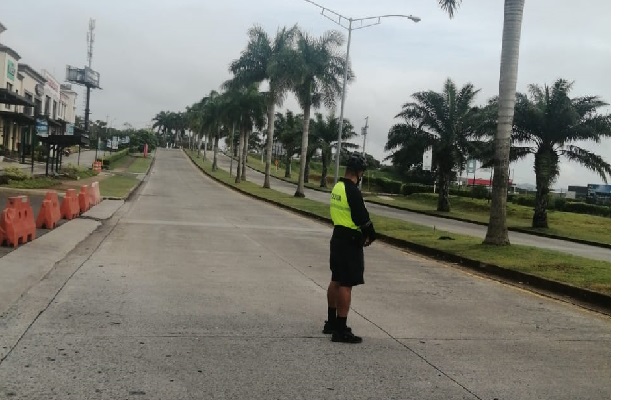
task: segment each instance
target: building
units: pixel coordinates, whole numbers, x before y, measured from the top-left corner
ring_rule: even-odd
[[[51,74],[45,70],[38,72],[28,64],[19,63],[21,56],[10,47],[0,43],[0,155],[21,157],[23,163],[26,156],[34,156],[34,147],[42,142],[49,147],[55,156],[64,147],[83,142],[80,135],[75,138],[75,126],[76,102],[78,95],[69,84],[62,84]],[[0,23],[0,35],[7,28]]]

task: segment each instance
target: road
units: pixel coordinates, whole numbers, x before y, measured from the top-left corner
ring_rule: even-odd
[[[325,290],[330,275],[327,262],[330,227],[233,192],[202,175],[181,151],[158,150],[152,172],[135,197],[30,290],[0,322],[0,398],[23,399],[354,399],[610,399],[610,318],[473,275],[449,265],[418,257],[377,242],[367,250],[366,284],[355,289],[349,324],[365,341],[358,345],[333,343],[321,331],[326,314]]]
[[[399,219],[449,232],[482,238],[486,236],[486,226],[411,212],[368,202],[367,207],[370,213],[382,216]],[[573,242],[542,237],[528,234],[510,231],[509,238],[511,243],[542,248],[598,260],[611,261],[611,249],[581,244]],[[296,185],[271,177],[271,188],[278,191],[289,194],[294,194]],[[305,188],[306,198],[327,203],[329,199],[328,193]],[[264,180],[264,175],[248,167],[247,172],[247,180],[262,185]],[[220,168],[229,171],[230,158],[221,154],[218,159]]]

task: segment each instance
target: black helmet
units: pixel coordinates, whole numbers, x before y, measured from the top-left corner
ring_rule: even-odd
[[[358,152],[353,152],[349,157],[346,165],[348,170],[349,169],[356,172],[363,171],[367,170],[367,161],[365,156]]]

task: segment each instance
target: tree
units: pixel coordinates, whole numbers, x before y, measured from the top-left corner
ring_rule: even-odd
[[[217,171],[218,167],[217,162],[218,143],[222,132],[221,128],[222,126],[222,111],[221,96],[219,92],[212,90],[209,95],[204,98],[201,105],[201,131],[208,133],[213,140],[213,154],[212,171]]]
[[[334,116],[333,113],[324,118],[322,114],[316,113],[312,123],[312,133],[321,151],[322,171],[321,176],[320,187],[327,187],[327,179],[328,169],[331,163],[332,152],[337,144],[339,125],[339,118]],[[359,148],[354,144],[346,141],[357,136],[352,125],[349,120],[344,119],[342,133],[341,137],[344,143],[344,148]]]
[[[413,93],[414,102],[404,104],[401,112],[395,117],[404,119],[404,123],[396,124],[390,129],[386,149],[393,150],[406,145],[398,139],[405,137],[412,137],[411,145],[418,149],[432,150],[432,156],[438,179],[437,184],[439,192],[437,211],[450,211],[449,194],[449,183],[455,176],[457,171],[465,165],[472,140],[477,134],[476,129],[476,119],[480,109],[472,107],[472,103],[479,90],[475,90],[472,84],[468,83],[458,90],[450,78],[446,80],[442,94],[431,91]],[[423,155],[422,151],[416,155]]]
[[[525,0],[504,0],[504,22],[502,38],[502,49],[500,65],[498,127],[495,139],[494,167],[491,208],[490,217],[484,244],[505,245],[509,244],[506,216],[510,143],[512,128],[518,69],[519,49],[523,11]],[[452,17],[461,3],[461,0],[439,0],[439,5]]]
[[[230,84],[236,87],[245,87],[252,84],[268,81],[269,89],[266,99],[266,107],[268,123],[267,148],[264,188],[270,188],[270,172],[274,129],[275,107],[282,104],[286,93],[293,85],[291,81],[294,56],[293,47],[295,36],[298,30],[296,25],[290,28],[285,27],[278,30],[275,37],[272,41],[266,32],[259,26],[255,26],[248,31],[249,41],[247,46],[238,59],[232,62],[229,69],[235,75]]]
[[[504,23],[502,39],[502,49],[500,69],[498,116],[498,125],[495,140],[494,171],[493,176],[491,209],[489,223],[484,243],[495,245],[509,245],[507,222],[507,196],[511,139],[518,70],[519,48],[524,0],[504,0]]]
[[[290,179],[291,175],[291,165],[292,157],[296,154],[302,134],[303,124],[303,115],[296,115],[296,117],[292,111],[287,110],[285,116],[280,113],[276,113],[275,126],[275,131],[278,141],[282,144],[285,154],[285,160],[286,164],[285,177]]]
[[[530,154],[534,154],[534,169],[536,177],[536,200],[532,226],[536,228],[548,228],[547,210],[550,188],[559,175],[559,164],[561,156],[570,161],[574,161],[595,172],[606,182],[607,176],[611,174],[611,166],[602,157],[576,145],[578,142],[589,141],[599,143],[601,139],[611,136],[611,114],[602,115],[597,113],[598,108],[609,105],[596,96],[587,96],[572,98],[568,96],[574,83],[559,78],[551,87],[534,85],[529,85],[529,97],[523,94],[518,94],[514,113],[513,142],[520,145],[512,148],[510,159],[517,160]]]
[[[292,88],[303,111],[303,123],[299,179],[295,197],[304,197],[305,169],[305,161],[307,157],[308,141],[311,107],[319,108],[323,102],[329,108],[334,107],[336,97],[342,92],[342,81],[345,69],[345,58],[336,51],[345,42],[342,34],[336,31],[327,31],[319,38],[313,38],[304,32],[299,32],[297,44],[298,60],[296,69],[297,75],[294,80],[298,83]]]

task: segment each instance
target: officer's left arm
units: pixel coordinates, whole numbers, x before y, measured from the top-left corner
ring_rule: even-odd
[[[348,186],[346,190],[347,200],[351,209],[351,214],[353,222],[359,227],[362,232],[365,243],[367,246],[376,239],[374,227],[367,210],[361,193],[357,187]]]

